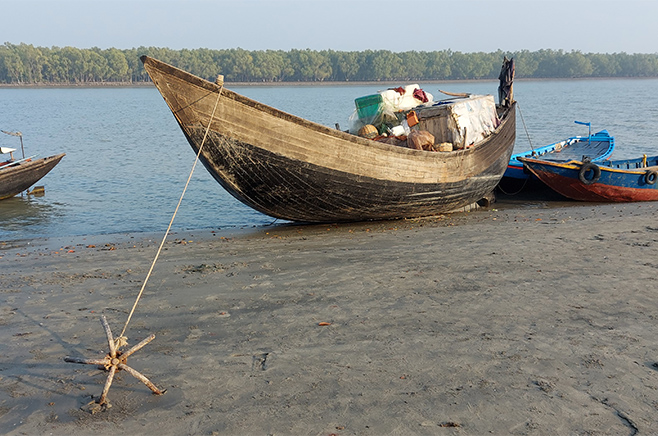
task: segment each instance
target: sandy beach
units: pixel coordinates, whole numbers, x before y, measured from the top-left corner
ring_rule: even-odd
[[[658,204],[507,203],[486,209],[425,219],[343,225],[281,226],[226,235],[206,231],[171,234],[126,332],[130,347],[153,333],[155,339],[128,359],[128,364],[167,392],[158,397],[125,370],[118,373],[109,392],[110,409],[93,415],[80,408],[100,395],[107,373],[94,366],[64,362],[64,357],[101,358],[109,351],[100,319],[104,314],[116,336],[121,331],[163,235],[112,235],[0,243],[0,433],[10,435],[107,435],[111,434],[214,435],[626,435],[658,433],[658,299],[653,281],[658,273]]]

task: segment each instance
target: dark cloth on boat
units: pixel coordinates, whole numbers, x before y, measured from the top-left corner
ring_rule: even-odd
[[[424,90],[418,88],[414,90],[413,94],[414,98],[418,99],[419,100],[424,103],[428,102],[429,100]]]
[[[507,59],[505,56],[499,77],[500,84],[498,89],[499,95],[499,103],[501,106],[508,107],[513,101],[513,81],[515,73],[515,68],[514,59]]]

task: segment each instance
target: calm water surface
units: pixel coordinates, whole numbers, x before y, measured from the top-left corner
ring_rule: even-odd
[[[34,89],[0,89],[0,130],[22,131],[27,155],[47,156],[63,152],[67,155],[56,168],[38,184],[45,186],[46,193],[43,197],[22,196],[0,202],[0,241],[39,237],[70,236],[136,232],[161,232],[166,229],[194,161],[194,154],[162,98],[154,87],[105,89],[92,88]],[[637,157],[643,154],[658,154],[658,79],[634,80],[608,80],[548,81],[519,81],[513,86],[520,110],[517,120],[516,152],[541,146],[570,136],[587,133],[587,127],[573,124],[575,120],[591,122],[593,132],[606,128],[616,138],[615,158]],[[231,88],[242,94],[291,113],[331,127],[338,123],[344,129],[348,127],[347,119],[354,109],[354,99],[380,90],[386,86],[341,86],[285,86]],[[174,230],[214,229],[226,230],[269,225],[273,219],[256,212],[234,199],[219,186],[200,164],[195,172],[174,224]],[[421,84],[424,90],[439,98],[438,89],[455,92],[468,92],[497,95],[497,82]],[[0,145],[20,148],[16,138],[0,134]]]

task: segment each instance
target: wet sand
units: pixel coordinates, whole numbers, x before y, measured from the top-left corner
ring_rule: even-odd
[[[167,393],[159,397],[125,371],[118,373],[109,392],[110,409],[93,415],[80,408],[100,395],[107,374],[95,366],[63,362],[65,357],[102,358],[108,349],[99,316],[105,315],[116,336],[120,332],[155,255],[162,235],[116,235],[0,243],[0,433],[14,435],[160,434],[165,435],[459,435],[463,434],[538,435],[550,434],[617,435],[658,433],[658,309],[655,277],[658,273],[658,204],[587,205],[508,202],[482,210],[420,220],[343,225],[275,227],[230,235],[207,231],[171,234],[126,333],[131,346],[153,333],[156,338],[127,361]]]

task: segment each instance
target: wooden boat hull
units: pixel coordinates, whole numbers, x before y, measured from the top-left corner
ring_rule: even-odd
[[[621,202],[654,201],[658,200],[658,171],[658,158],[650,158],[648,162],[644,159],[604,162],[596,165],[600,170],[600,175],[594,183],[584,183],[580,178],[580,173],[584,163],[580,161],[574,161],[563,163],[521,158],[527,169],[549,187],[564,196],[576,200],[594,202]],[[594,171],[591,170],[586,173],[586,180],[591,180]],[[650,175],[651,171],[655,173],[655,176]]]
[[[316,222],[360,221],[428,216],[450,211],[476,202],[486,196],[495,188],[507,166],[515,138],[515,105],[502,112],[500,125],[491,136],[467,149],[448,153],[429,152],[394,146],[362,138],[291,115],[250,99],[154,59],[145,56],[141,58],[147,71],[166,101],[190,144],[206,168],[215,179],[234,197],[253,208],[270,216],[293,221]]]
[[[64,153],[56,155],[28,161],[6,168],[0,168],[0,200],[12,197],[28,189],[52,170],[61,160],[66,155]]]
[[[591,136],[576,136],[530,151],[513,154],[510,159],[507,169],[504,174],[504,179],[510,179],[525,180],[532,176],[528,172],[524,172],[523,164],[518,158],[530,158],[560,162],[567,162],[573,160],[578,160],[585,156],[589,157],[592,162],[599,162],[609,159],[613,152],[615,144],[614,137],[610,136],[607,130],[603,130]]]

